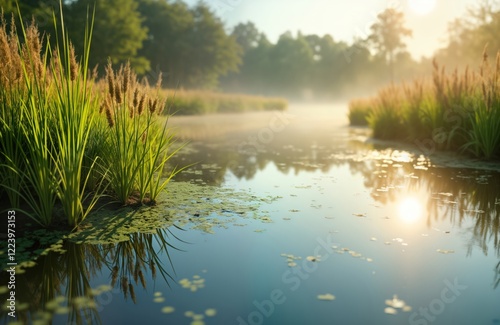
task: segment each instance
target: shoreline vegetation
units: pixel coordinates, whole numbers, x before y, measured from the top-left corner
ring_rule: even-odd
[[[154,204],[158,194],[180,169],[174,168],[165,180],[162,172],[167,162],[176,152],[169,149],[173,140],[166,123],[159,122],[164,102],[158,91],[138,82],[129,65],[122,66],[116,73],[109,64],[106,70],[107,88],[99,86],[95,74],[89,73],[88,60],[92,35],[92,24],[88,25],[85,34],[85,54],[78,60],[64,28],[64,20],[61,14],[60,19],[62,27],[56,32],[54,45],[40,35],[34,22],[18,32],[12,22],[9,27],[2,15],[0,25],[0,159],[0,198],[7,200],[9,209],[20,211],[39,225],[45,227],[63,222],[75,229],[96,206],[100,199],[116,200],[125,205],[139,204]]]
[[[404,141],[415,144],[420,147],[435,150],[450,151],[473,156],[477,158],[496,161],[500,161],[500,51],[497,55],[495,62],[491,63],[485,49],[480,67],[475,71],[467,67],[460,71],[456,69],[450,73],[434,59],[432,78],[415,80],[411,83],[392,84],[382,89],[373,97],[350,100],[348,116],[351,126],[369,126],[375,139]]]
[[[199,114],[221,112],[257,110],[285,110],[287,105],[286,100],[252,96],[221,94],[210,92],[161,89],[161,75],[157,76],[155,86],[150,86],[146,80],[140,81],[128,63],[117,70],[110,63],[106,66],[104,78],[98,80],[96,71],[90,73],[89,58],[93,22],[88,23],[85,33],[84,54],[78,58],[66,32],[62,14],[54,18],[55,26],[60,25],[50,43],[33,22],[17,31],[15,22],[7,23],[2,13],[0,17],[0,198],[10,210],[20,211],[41,227],[65,224],[74,229],[98,206],[106,202],[116,201],[128,206],[154,205],[159,194],[174,176],[186,167],[170,166],[169,161],[183,145],[171,145],[177,140],[167,124],[170,114]]]
[[[177,115],[190,115],[220,113],[236,113],[254,111],[283,111],[287,109],[288,103],[286,99],[277,97],[268,97],[243,94],[223,93],[212,91],[198,90],[168,89],[163,91],[165,96],[170,93],[166,101],[166,106],[170,108],[170,113]]]

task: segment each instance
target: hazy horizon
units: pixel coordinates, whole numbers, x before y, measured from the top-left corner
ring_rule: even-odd
[[[323,0],[294,0],[286,3],[282,0],[207,0],[206,2],[223,21],[229,30],[241,22],[252,21],[260,31],[265,33],[271,42],[276,42],[280,35],[290,30],[294,35],[299,31],[305,34],[315,34],[319,35],[330,34],[337,41],[352,43],[355,38],[365,38],[369,33],[369,28],[376,20],[376,15],[392,5],[405,13],[406,27],[413,31],[413,37],[405,39],[408,50],[415,59],[419,59],[423,56],[429,57],[438,49],[446,46],[448,24],[456,18],[462,17],[470,6],[478,5],[479,1],[469,0],[398,0],[394,1],[378,0],[368,2],[361,0],[351,0],[348,4]],[[195,5],[199,0],[185,0],[190,5]]]

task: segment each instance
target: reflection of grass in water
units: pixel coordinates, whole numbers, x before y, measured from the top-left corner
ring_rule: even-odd
[[[496,267],[496,271],[494,285],[495,290],[500,284],[500,262],[499,262]]]
[[[173,182],[169,194],[164,194],[158,206],[137,210],[127,207],[114,211],[100,211],[89,216],[78,232],[69,234],[68,232],[54,232],[44,229],[28,232],[19,239],[19,253],[16,260],[21,266],[17,268],[19,294],[17,298],[19,303],[26,302],[30,305],[27,311],[18,311],[22,320],[32,317],[49,320],[57,313],[68,313],[68,321],[78,323],[100,323],[94,298],[107,289],[90,288],[89,277],[100,272],[104,265],[109,269],[113,286],[118,285],[125,297],[136,303],[135,291],[137,286],[147,287],[146,275],[149,271],[154,280],[159,273],[168,286],[174,280],[175,270],[169,249],[179,249],[172,241],[184,242],[168,229],[173,226],[180,230],[179,225],[193,226],[202,225],[199,230],[208,232],[237,218],[256,218],[269,223],[269,218],[261,217],[255,213],[259,204],[263,202],[269,202],[275,199],[268,197],[260,198],[245,192],[236,192],[230,189],[222,189],[218,187],[204,187],[186,183]],[[63,287],[67,287],[64,296],[67,305],[63,305],[60,299]],[[5,291],[0,294],[1,299],[7,298]],[[166,254],[169,265],[165,265],[164,260]],[[169,206],[170,202],[175,202],[175,206]],[[5,259],[7,254],[3,253],[1,257]]]

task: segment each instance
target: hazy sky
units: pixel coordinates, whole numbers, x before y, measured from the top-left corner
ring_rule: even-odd
[[[391,5],[404,11],[406,18],[406,26],[413,31],[413,38],[407,39],[408,49],[416,59],[423,55],[429,56],[438,48],[446,45],[448,23],[455,18],[460,17],[466,12],[466,8],[477,5],[480,0],[397,0],[393,1],[383,0],[205,0],[223,20],[229,29],[240,22],[252,21],[256,24],[257,28],[265,33],[271,41],[275,42],[281,34],[288,30],[292,31],[295,35],[298,30],[305,34],[331,34],[335,40],[342,40],[352,43],[354,37],[366,37],[369,32],[369,28],[376,20],[376,15]],[[190,4],[194,4],[198,0],[186,0]]]

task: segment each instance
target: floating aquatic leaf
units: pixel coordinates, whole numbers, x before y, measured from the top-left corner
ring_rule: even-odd
[[[451,254],[455,252],[454,250],[453,250],[437,249],[437,252],[443,254]]]
[[[320,300],[327,301],[331,301],[335,299],[335,296],[329,293],[325,293],[327,294],[321,294],[317,296],[317,299]]]
[[[397,310],[391,307],[386,307],[384,310],[385,313],[388,314],[394,315],[397,314]]]
[[[402,308],[403,312],[410,312],[412,311],[412,307],[407,305],[406,305]]]
[[[162,308],[161,311],[161,312],[166,314],[173,313],[175,310],[175,308],[171,306],[166,306]]]
[[[217,312],[216,313],[216,309],[210,308],[205,310],[205,315],[209,317],[211,317],[215,316]]]
[[[193,320],[195,320],[199,321],[203,319],[204,319],[204,315],[202,314],[195,314],[192,316]]]
[[[154,293],[155,298],[156,297],[158,297],[162,296],[162,292],[157,291],[157,292]]]
[[[155,297],[153,300],[153,302],[157,303],[161,303],[165,301],[165,298],[163,297]]]
[[[205,323],[201,320],[195,320],[191,322],[190,325],[204,325]]]

